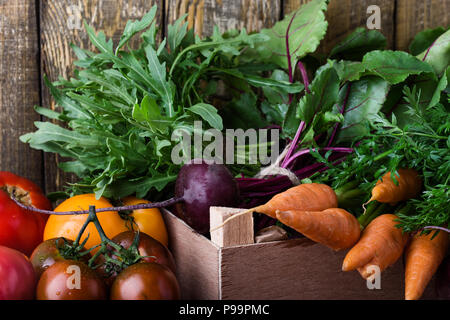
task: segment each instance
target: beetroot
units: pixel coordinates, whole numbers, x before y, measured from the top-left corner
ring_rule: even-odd
[[[176,204],[176,212],[178,216],[199,233],[205,234],[209,232],[210,225],[209,216],[209,210],[210,206],[220,206],[235,207],[239,202],[239,192],[237,183],[230,172],[225,165],[211,163],[207,163],[202,160],[194,159],[182,167],[178,175],[175,188],[175,193],[176,197],[182,197],[183,201]]]

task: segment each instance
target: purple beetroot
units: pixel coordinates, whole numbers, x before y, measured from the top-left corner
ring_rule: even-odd
[[[209,210],[210,206],[220,206],[235,207],[239,202],[239,192],[237,183],[231,173],[225,165],[212,163],[210,164],[202,160],[192,160],[181,168],[176,181],[175,190],[176,197],[182,197],[183,201],[176,204],[176,211],[178,216],[199,233],[204,234],[208,233],[210,228]]]

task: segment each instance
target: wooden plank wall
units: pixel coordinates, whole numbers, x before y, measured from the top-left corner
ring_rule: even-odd
[[[409,44],[416,34],[422,30],[430,28],[434,28],[440,26],[449,26],[450,22],[450,0],[397,0],[396,21],[396,48],[400,50],[407,50]]]
[[[42,153],[31,149],[19,141],[19,136],[29,131],[34,127],[33,122],[39,120],[39,115],[34,112],[33,106],[39,103],[39,76],[38,60],[39,56],[38,33],[35,2],[27,0],[0,0],[0,170],[13,172],[26,176],[42,186],[43,177]]]
[[[336,44],[340,42],[351,32],[358,27],[366,27],[368,17],[367,8],[372,5],[376,5],[380,7],[381,13],[381,32],[386,36],[389,47],[394,48],[394,17],[395,1],[389,0],[348,0],[344,1],[336,0],[329,2],[329,7],[326,14],[326,18],[329,24],[327,33],[325,38],[321,43],[320,52],[329,52]],[[302,4],[311,0],[284,0],[284,13],[286,14],[296,9]]]
[[[47,192],[58,190],[71,178],[57,170],[57,163],[60,159],[31,149],[17,140],[20,135],[34,129],[33,122],[41,118],[33,111],[33,105],[38,104],[55,107],[46,89],[42,84],[42,75],[47,74],[52,81],[60,75],[67,77],[71,75],[71,66],[74,56],[68,45],[72,42],[84,48],[88,46],[87,36],[81,24],[83,18],[97,30],[102,29],[116,41],[127,20],[140,18],[153,4],[158,3],[161,32],[165,31],[165,24],[172,22],[183,14],[187,13],[189,25],[194,28],[197,34],[205,36],[211,33],[213,25],[218,25],[221,30],[245,27],[249,32],[272,26],[281,17],[311,0],[53,0],[0,0],[0,170],[6,170],[30,178],[44,187]],[[364,27],[368,18],[367,9],[368,5],[378,5],[381,10],[381,31],[387,36],[389,47],[393,49],[406,49],[413,36],[422,29],[449,24],[449,0],[331,0],[327,14],[329,25],[328,33],[320,48],[321,52],[326,52],[358,26]]]

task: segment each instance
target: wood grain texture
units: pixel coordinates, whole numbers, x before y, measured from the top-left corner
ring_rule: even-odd
[[[336,300],[345,299],[351,300],[360,299],[402,300],[404,295],[404,276],[402,260],[381,273],[381,290],[368,290],[366,283],[357,272],[341,272],[341,265],[346,252],[336,252],[305,238],[298,239],[225,248],[221,249],[221,267],[220,271],[221,283],[221,291],[220,298],[224,300],[277,299],[321,300],[326,299]],[[434,288],[434,283],[430,283],[423,297],[425,299],[435,299]]]
[[[19,141],[19,136],[35,129],[33,123],[41,118],[33,109],[34,105],[39,104],[39,96],[38,37],[35,1],[23,0],[0,0],[0,7],[0,170],[9,171],[27,178],[42,186],[43,181],[42,162],[42,153],[31,149],[25,144]]]
[[[140,19],[154,4],[158,5],[159,11],[157,15],[158,24],[162,25],[162,0],[54,0],[50,1],[40,0],[41,57],[42,74],[46,74],[52,82],[60,76],[67,78],[72,75],[73,68],[72,63],[76,57],[69,46],[71,42],[80,47],[94,50],[83,27],[83,18],[97,31],[103,30],[108,38],[112,37],[116,46],[128,19]],[[56,167],[61,158],[53,154],[45,154],[46,184],[47,192],[60,190],[67,182],[74,181],[74,176],[64,173]],[[54,109],[55,105],[49,94],[48,89],[41,82],[42,98],[42,104]],[[130,42],[131,46],[137,42],[136,38]]]
[[[224,31],[228,29],[241,29],[245,27],[248,32],[257,31],[263,28],[271,27],[280,17],[280,0],[180,0],[166,0],[166,19],[167,23],[172,23],[184,14],[188,14],[187,20],[190,28],[194,28],[195,32],[200,36],[207,36],[212,33],[214,25],[218,25],[220,30]]]
[[[396,48],[399,50],[407,50],[411,41],[417,33],[425,29],[431,28],[435,28],[439,26],[448,27],[450,23],[450,1],[446,0],[397,0],[396,23]]]
[[[220,247],[225,247],[248,244],[251,244],[255,242],[254,237],[254,233],[253,214],[250,212],[240,216],[230,221],[222,227],[211,232],[211,241]],[[223,207],[210,207],[210,228],[213,229],[217,226],[221,225],[225,220],[232,216],[246,210],[244,209],[231,208]]]
[[[318,50],[323,53],[329,53],[332,48],[338,43],[342,41],[349,34],[358,27],[366,27],[370,14],[367,14],[367,8],[372,5],[376,5],[380,7],[381,15],[381,32],[386,36],[388,47],[393,49],[394,45],[394,20],[395,0],[331,0],[326,14],[326,18],[329,23],[327,33]],[[297,9],[302,5],[311,0],[284,0],[284,13],[285,15]]]
[[[218,299],[219,295],[219,260],[220,248],[212,243],[210,240],[196,232],[185,223],[167,210],[163,210],[163,216],[168,230],[169,238],[169,248],[175,259],[177,270],[176,274],[181,290],[181,295],[182,299],[198,299],[203,300]]]

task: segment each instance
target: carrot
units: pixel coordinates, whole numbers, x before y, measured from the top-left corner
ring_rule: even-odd
[[[294,229],[310,239],[327,246],[336,251],[348,248],[355,244],[358,240],[360,236],[360,227],[359,223],[355,217],[344,209],[336,208],[332,208],[321,211],[299,211],[295,210],[289,211],[277,211],[276,216],[280,222]]]
[[[397,222],[395,220],[397,216],[390,214],[383,214],[374,219],[364,230],[360,239],[356,245],[349,251],[344,259],[342,268],[343,272],[357,269],[363,278],[367,279],[373,273],[370,272],[371,266],[378,266],[381,272],[397,261],[401,256],[408,239],[408,235],[398,228],[396,228]]]
[[[416,234],[412,239],[406,251],[405,258],[405,300],[416,300],[421,297],[427,285],[438,268],[445,256],[449,241],[448,235],[446,232],[440,231],[433,240],[432,237],[435,233],[433,232],[427,235]]]
[[[265,214],[273,218],[276,218],[276,211],[300,210],[301,211],[321,211],[330,208],[338,207],[338,203],[336,194],[332,188],[324,184],[311,183],[309,184],[303,184],[296,186],[276,195],[264,205],[249,209],[234,215],[227,219],[220,225],[210,230],[213,231],[220,228],[231,220],[239,216],[253,212],[257,212]]]
[[[257,212],[265,214],[273,218],[276,218],[276,211],[298,210],[309,211],[321,211],[330,208],[337,207],[337,197],[333,189],[328,186],[329,185],[314,183],[302,184],[291,188],[281,193],[276,195],[264,205],[258,207],[254,209]]]
[[[395,177],[398,182],[397,186],[391,178],[391,173],[389,172],[384,175],[381,180],[378,180],[375,186],[372,190],[372,195],[369,201],[375,200],[384,203],[396,203],[400,201],[404,201],[416,197],[420,193],[422,184],[421,179],[416,171],[411,169],[398,169],[398,175]]]

